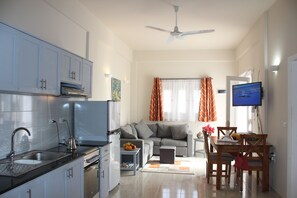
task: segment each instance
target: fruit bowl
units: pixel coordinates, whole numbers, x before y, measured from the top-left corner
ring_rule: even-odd
[[[136,145],[132,144],[134,143],[126,142],[128,143],[123,144],[124,151],[125,150],[131,151],[136,149],[137,148]]]

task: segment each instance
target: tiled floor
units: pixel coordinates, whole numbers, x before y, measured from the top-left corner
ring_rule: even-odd
[[[217,191],[215,185],[215,177],[211,180],[210,184],[207,184],[205,173],[205,160],[202,158],[191,158],[191,159],[195,165],[195,175],[170,174],[154,173],[149,173],[138,171],[135,177],[132,173],[126,172],[122,173],[120,184],[110,193],[109,198],[199,198],[215,198],[213,197],[221,198],[225,197],[232,198],[240,198],[238,197],[246,198],[250,197],[265,198],[280,198],[276,193],[272,191],[264,193],[261,192],[261,187],[256,185],[255,177],[250,177],[245,175],[243,192],[240,192],[233,173],[231,177],[230,186],[222,185],[222,190]]]

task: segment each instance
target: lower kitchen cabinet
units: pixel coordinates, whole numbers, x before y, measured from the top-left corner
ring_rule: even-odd
[[[48,173],[28,182],[5,193],[0,196],[0,198],[55,198],[53,197],[62,198],[83,198],[84,193],[83,186],[84,188],[83,165],[83,158],[80,158],[67,164]]]
[[[99,164],[99,174],[100,172],[99,179],[99,197],[102,198],[107,198],[109,194],[109,172],[110,154],[110,145],[108,145],[101,147],[99,150],[100,159]]]
[[[45,182],[43,178],[37,178],[20,186],[1,195],[0,196],[2,198],[40,198],[45,197]]]
[[[45,188],[46,193],[46,197],[50,198],[53,197],[74,198],[78,198],[83,197],[83,183],[84,179],[83,174],[83,160],[84,159],[80,158],[57,169],[53,171],[46,175],[46,190]]]

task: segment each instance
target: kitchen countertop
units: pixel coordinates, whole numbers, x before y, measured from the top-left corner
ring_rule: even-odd
[[[77,146],[77,149],[73,151],[69,151],[66,146],[59,146],[48,150],[48,151],[52,151],[66,153],[70,153],[72,154],[59,160],[46,165],[40,167],[29,172],[18,177],[2,176],[0,176],[0,194],[2,194],[16,187],[21,185],[42,175],[47,173],[68,163],[72,161],[81,157],[87,153],[98,148],[98,146],[103,146],[105,145],[100,145],[96,144],[98,145],[82,146]]]

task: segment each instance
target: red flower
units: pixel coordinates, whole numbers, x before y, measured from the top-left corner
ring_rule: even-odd
[[[214,133],[214,127],[210,127],[209,123],[207,126],[202,127],[202,130],[205,131],[210,135],[212,134],[210,133]]]

